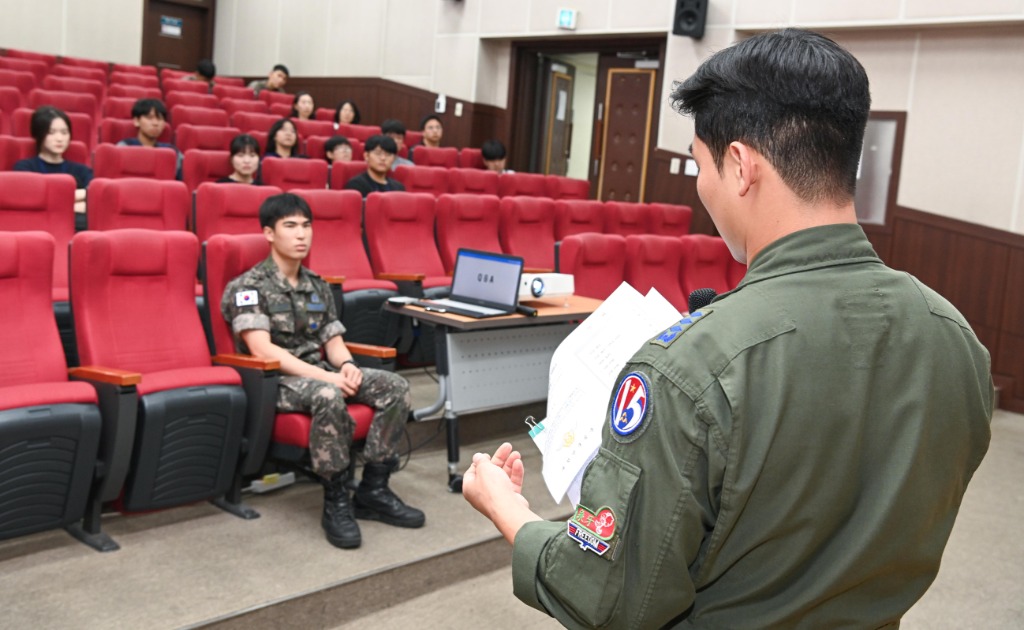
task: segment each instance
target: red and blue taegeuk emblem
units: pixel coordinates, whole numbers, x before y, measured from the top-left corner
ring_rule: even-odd
[[[628,436],[638,429],[643,423],[649,403],[649,388],[646,377],[638,372],[631,372],[624,377],[617,390],[612,407],[610,420],[613,431],[620,436]]]

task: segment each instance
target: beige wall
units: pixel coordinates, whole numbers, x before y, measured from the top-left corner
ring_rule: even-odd
[[[0,0],[0,46],[52,54],[91,58],[106,61],[137,64],[141,58],[143,3],[139,0]]]

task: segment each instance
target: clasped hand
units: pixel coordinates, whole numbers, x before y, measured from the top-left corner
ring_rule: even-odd
[[[351,363],[344,363],[341,367],[338,373],[336,373],[334,380],[335,383],[346,397],[352,396],[357,393],[361,385],[363,377],[362,370],[357,366]]]

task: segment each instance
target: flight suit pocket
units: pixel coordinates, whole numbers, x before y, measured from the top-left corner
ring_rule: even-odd
[[[580,619],[593,626],[601,627],[606,625],[619,604],[624,588],[625,565],[630,559],[629,529],[632,504],[641,469],[602,447],[585,472],[582,486],[580,503],[567,522],[565,535],[555,544],[549,544],[544,551],[544,582],[558,600],[567,604]]]

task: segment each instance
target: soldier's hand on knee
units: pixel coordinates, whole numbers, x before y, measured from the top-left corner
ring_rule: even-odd
[[[362,370],[357,366],[351,363],[346,363],[341,366],[340,374],[346,384],[350,390],[342,388],[347,397],[353,395],[358,391],[361,386],[363,375]]]
[[[331,373],[330,381],[340,389],[343,395],[347,398],[355,394],[358,390],[358,388],[353,386],[349,378],[345,376],[343,372],[339,372],[337,373]]]

